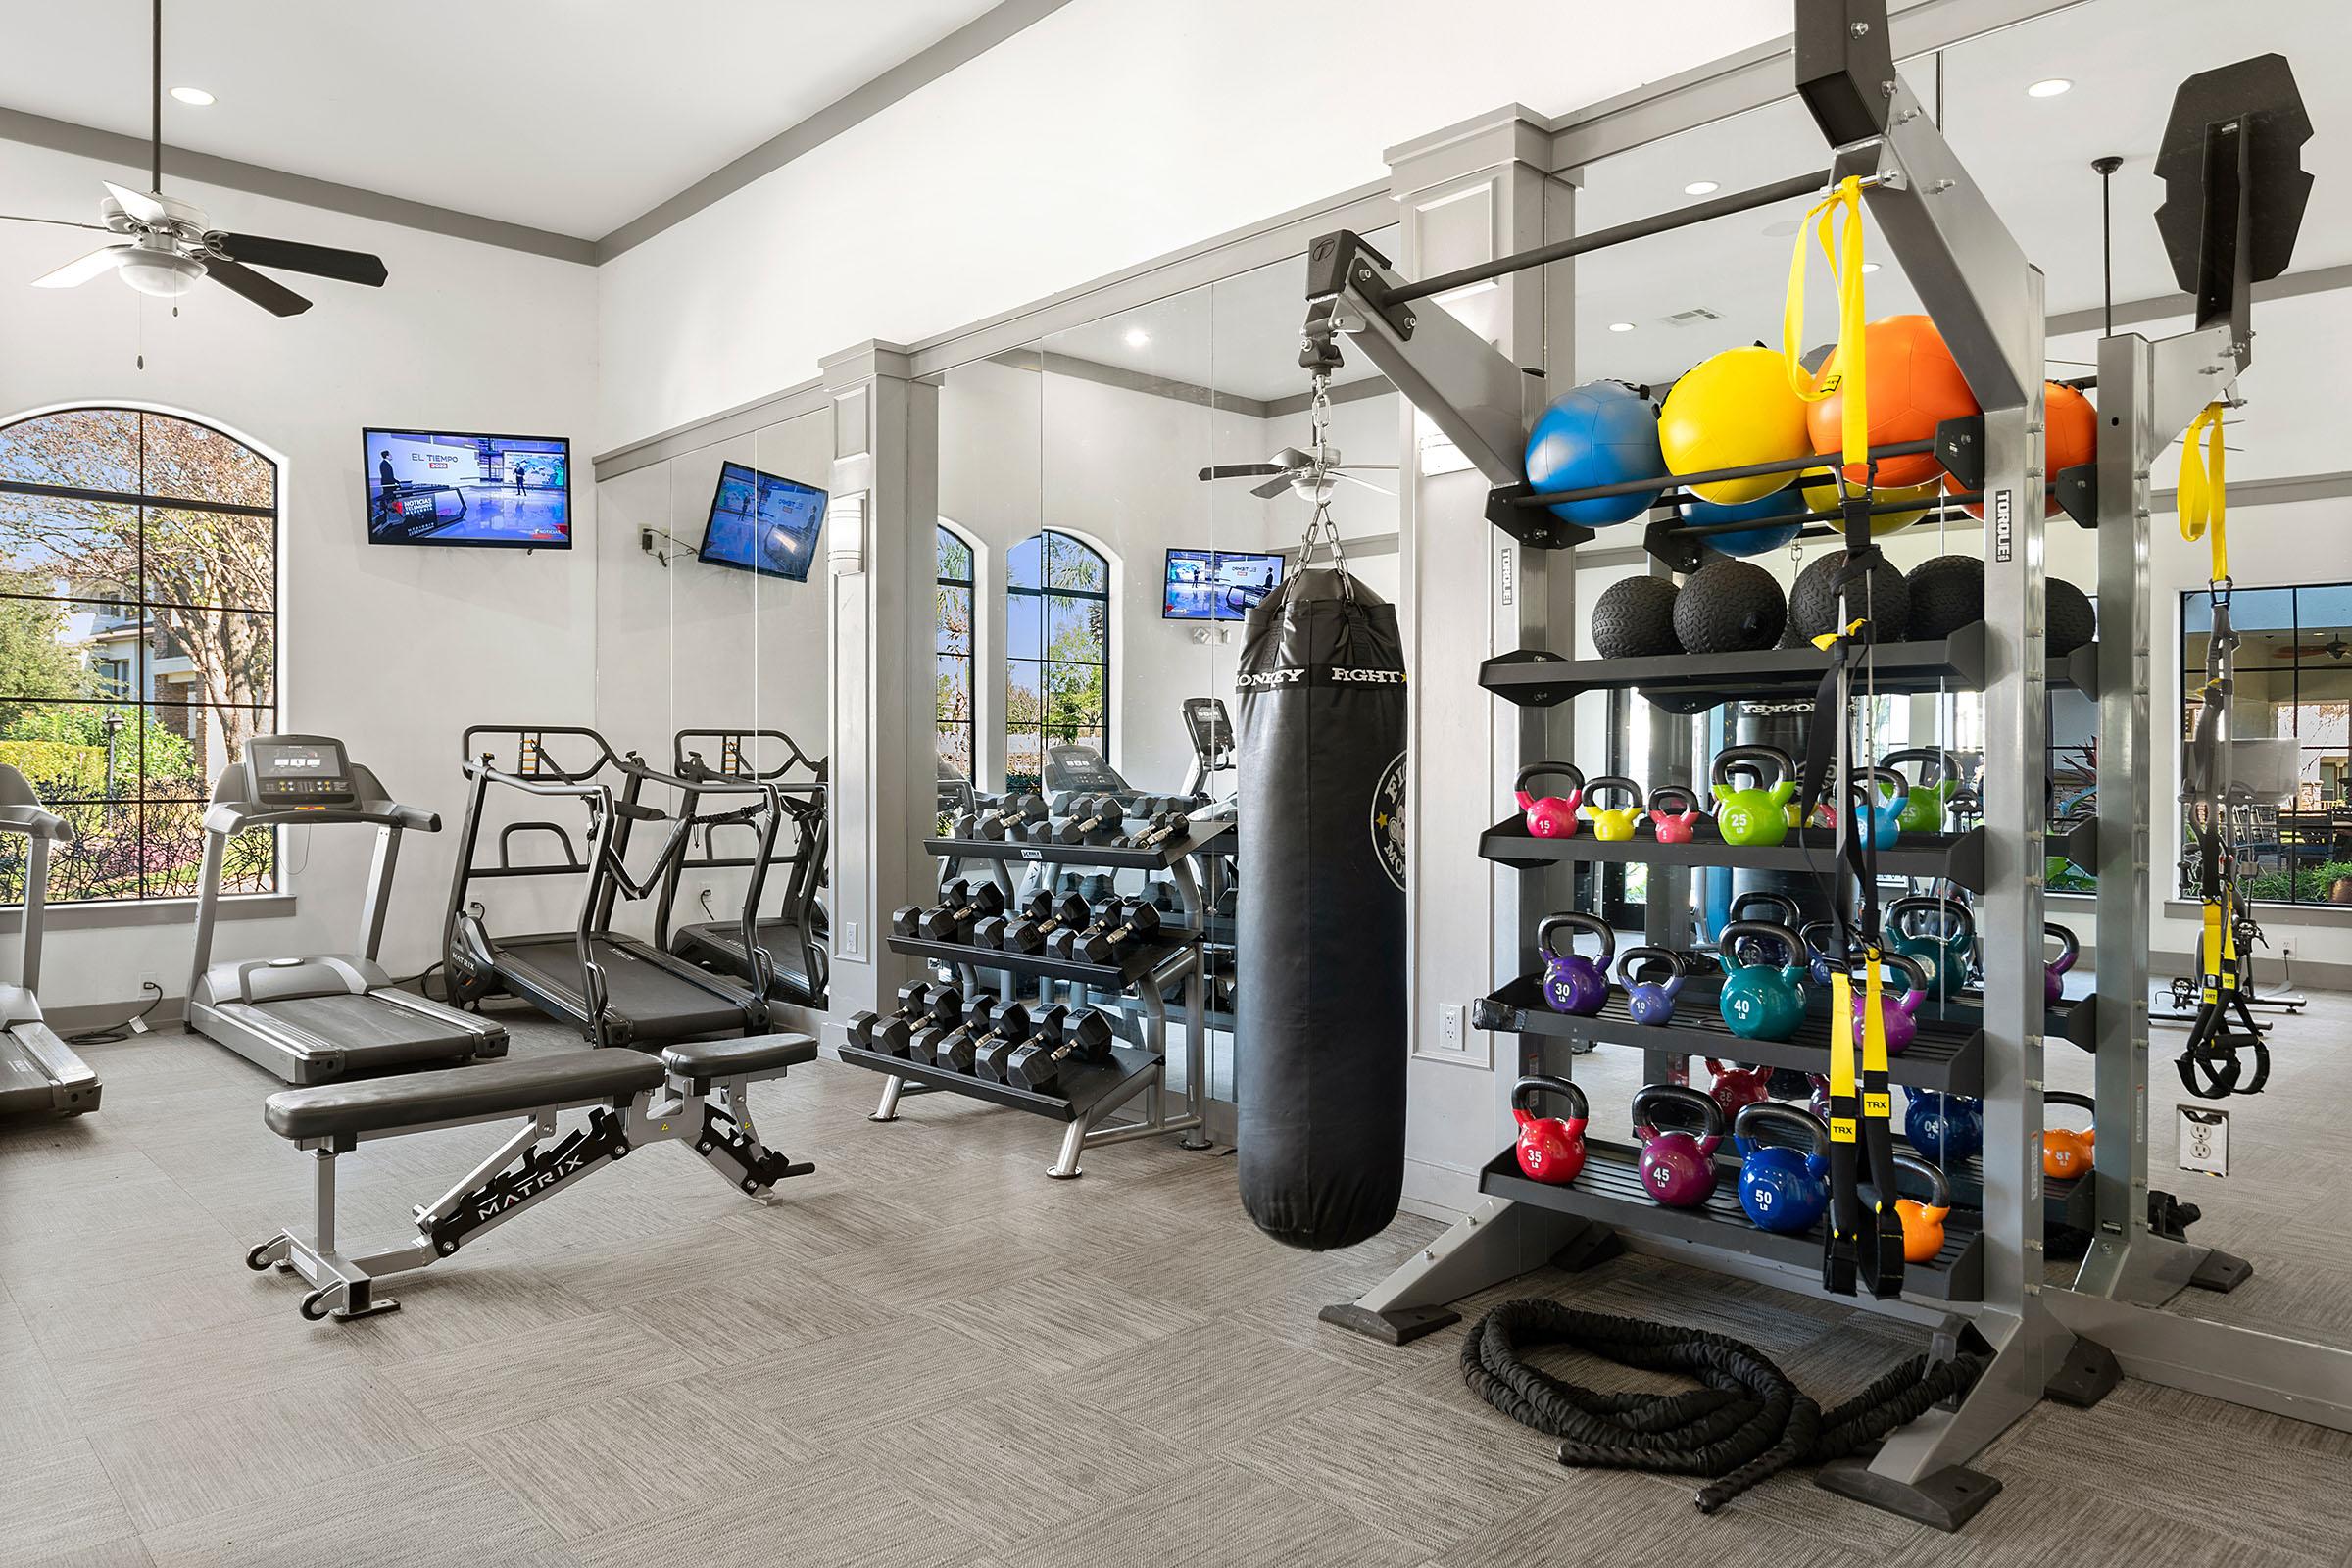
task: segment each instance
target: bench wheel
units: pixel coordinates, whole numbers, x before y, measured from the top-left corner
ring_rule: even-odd
[[[250,1250],[245,1255],[245,1267],[255,1272],[268,1272],[272,1266],[272,1260],[268,1255],[280,1242],[286,1240],[285,1234],[281,1233]]]
[[[323,1287],[305,1296],[299,1305],[299,1313],[305,1320],[315,1322],[322,1320],[328,1316],[330,1308],[325,1301],[329,1291]]]

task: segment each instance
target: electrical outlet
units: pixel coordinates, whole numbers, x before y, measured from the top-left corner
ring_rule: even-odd
[[[1447,1004],[1441,1006],[1441,1047],[1447,1052],[1458,1053],[1463,1050],[1464,1007],[1460,1004]]]
[[[142,971],[137,978],[142,997],[151,988],[160,992],[162,988],[159,971]]]
[[[2281,957],[2290,957],[2295,956],[2296,944],[2292,937],[2282,937],[2278,944],[2278,952]]]

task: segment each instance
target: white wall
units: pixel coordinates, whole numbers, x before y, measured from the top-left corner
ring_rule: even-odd
[[[584,469],[597,375],[594,275],[579,267],[176,181],[172,193],[201,203],[219,227],[377,251],[391,275],[381,291],[287,277],[318,304],[305,316],[278,320],[220,287],[202,284],[177,311],[104,277],[72,291],[31,290],[23,283],[81,254],[99,235],[30,224],[0,224],[0,416],[57,403],[134,401],[170,406],[218,422],[282,457],[282,726],[337,734],[405,800],[443,812],[450,831],[411,837],[404,851],[385,962],[413,974],[435,958],[462,791],[458,731],[475,721],[587,722],[592,716],[595,495],[583,472],[573,480],[576,548],[568,554],[367,546],[359,432],[368,423],[569,436]],[[220,957],[350,948],[371,834],[316,829],[290,832],[286,851],[301,907],[296,918],[222,924]],[[52,1007],[122,1002],[152,970],[174,997],[184,992],[190,929],[183,924],[99,931],[51,930],[43,995]],[[143,183],[129,169],[7,145],[8,208],[47,216],[94,218],[101,177]]]

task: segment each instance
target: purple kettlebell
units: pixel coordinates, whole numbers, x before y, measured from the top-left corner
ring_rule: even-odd
[[[1726,1131],[1726,1121],[1720,1105],[1711,1096],[1686,1086],[1659,1083],[1639,1090],[1630,1104],[1635,1135],[1642,1140],[1639,1170],[1645,1190],[1661,1206],[1693,1207],[1705,1205],[1716,1190],[1718,1173],[1712,1156]],[[1677,1109],[1701,1127],[1698,1134],[1673,1129],[1661,1132],[1656,1128],[1653,1107]]]
[[[1917,1030],[1916,1015],[1928,995],[1928,977],[1926,967],[1914,958],[1882,948],[1880,961],[1883,967],[1901,971],[1909,987],[1899,998],[1881,990],[1880,1010],[1885,1047],[1888,1055],[1899,1054],[1912,1042]],[[1868,997],[1866,987],[1858,981],[1852,987],[1852,1007],[1857,1031],[1865,1025]]]
[[[2060,956],[2045,962],[2045,999],[2048,1006],[2055,1007],[2063,999],[2064,986],[2063,977],[2075,966],[2080,955],[2080,943],[2075,933],[2066,927],[2053,923],[2044,923],[2045,938],[2055,939],[2061,946]]]
[[[1546,915],[1538,926],[1538,945],[1545,963],[1542,986],[1545,1004],[1554,1011],[1577,1016],[1592,1016],[1603,1009],[1609,991],[1609,970],[1614,955],[1614,934],[1606,923],[1588,913],[1573,911]],[[1553,945],[1553,933],[1563,930],[1598,936],[1602,950],[1597,960],[1580,956],[1573,951],[1574,935],[1569,938],[1572,947],[1564,952]]]
[[[1619,959],[1615,971],[1626,996],[1627,1009],[1633,1023],[1653,1027],[1670,1023],[1674,1015],[1675,1001],[1687,978],[1681,956],[1666,948],[1645,946],[1629,949]],[[1663,981],[1640,978],[1643,971],[1661,965],[1665,967],[1669,976]]]

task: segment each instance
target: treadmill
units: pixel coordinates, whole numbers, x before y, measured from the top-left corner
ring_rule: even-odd
[[[445,961],[451,998],[470,1005],[498,994],[513,996],[576,1028],[594,1045],[657,1051],[669,1044],[762,1033],[767,1026],[767,984],[713,973],[612,926],[618,901],[654,898],[667,883],[692,832],[741,824],[754,828],[760,860],[771,857],[782,814],[777,788],[766,780],[693,780],[657,771],[633,754],[617,754],[599,732],[583,726],[476,726],[466,728],[462,741],[469,794],[445,922]],[[471,898],[475,882],[551,876],[580,878],[583,891],[571,930],[515,935],[491,933],[486,907]],[[484,862],[482,851],[493,789],[531,800],[575,802],[587,813],[580,838],[561,823],[539,819],[507,822],[494,831],[495,859]],[[642,875],[630,872],[626,856],[638,825],[666,829],[658,857]],[[560,859],[517,860],[516,840],[551,840]],[[666,811],[644,800],[647,785],[664,786],[682,803]],[[747,806],[710,811],[700,809],[704,797],[752,798]],[[747,937],[744,944],[754,965],[763,962],[764,951]]]
[[[656,914],[656,943],[685,960],[747,981],[763,971],[770,1000],[822,1008],[827,999],[827,915],[817,896],[828,875],[829,817],[824,761],[809,758],[786,732],[769,729],[737,730],[681,730],[673,738],[672,773],[697,783],[772,782],[793,840],[761,859],[749,853],[721,855],[718,826],[704,829],[699,857],[690,838],[685,852],[671,861]],[[688,870],[749,869],[743,908],[753,912],[750,942],[762,951],[764,967],[756,965],[747,949],[743,916],[671,926],[681,879]],[[783,894],[774,914],[758,914],[773,870],[785,871]],[[752,823],[733,824],[729,839],[760,836]],[[699,806],[700,787],[684,796],[683,808],[691,812]],[[781,759],[764,767],[760,762],[780,752]]]
[[[39,980],[50,844],[74,842],[75,832],[64,818],[46,810],[16,767],[0,763],[0,833],[23,834],[27,841],[20,974],[19,983],[0,982],[0,1115],[77,1115],[97,1109],[103,1087],[95,1071],[45,1024],[35,994]]]
[[[207,844],[200,877],[188,1010],[189,1029],[236,1052],[293,1085],[318,1084],[349,1076],[504,1055],[509,1045],[504,1027],[399,988],[377,961],[403,832],[441,830],[437,814],[394,802],[371,770],[351,761],[340,740],[318,735],[259,735],[246,742],[243,759],[220,772],[203,820]],[[215,962],[212,957],[223,862],[228,843],[240,833],[279,826],[373,825],[377,841],[361,911],[359,953]]]

